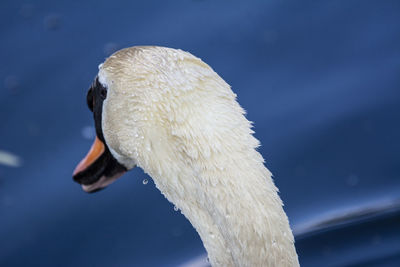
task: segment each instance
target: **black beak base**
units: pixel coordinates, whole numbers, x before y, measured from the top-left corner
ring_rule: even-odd
[[[90,165],[85,169],[80,172],[76,173],[73,177],[74,181],[82,185],[85,191],[89,193],[93,193],[99,191],[107,186],[107,185],[127,171],[126,167],[117,162],[117,161],[112,155],[107,147],[106,147],[102,155],[98,158]]]

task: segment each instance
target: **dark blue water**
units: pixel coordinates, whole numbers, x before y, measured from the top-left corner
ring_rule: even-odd
[[[85,103],[86,91],[97,72],[97,65],[116,49],[134,45],[158,45],[179,48],[192,52],[213,67],[232,87],[255,126],[256,136],[262,143],[260,150],[274,176],[295,234],[298,253],[302,266],[400,266],[400,1],[188,1],[1,1],[0,9],[0,266],[173,266],[186,263],[205,253],[198,235],[185,219],[155,188],[153,182],[142,185],[142,179],[150,179],[139,169],[133,170],[104,191],[88,196],[71,178],[72,170],[91,145],[93,133],[93,121]]]

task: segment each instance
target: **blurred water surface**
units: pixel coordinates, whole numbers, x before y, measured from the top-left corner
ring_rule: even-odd
[[[71,179],[71,171],[89,148],[93,137],[93,121],[85,103],[86,91],[97,72],[97,66],[111,53],[121,48],[134,45],[158,45],[179,48],[190,52],[203,59],[231,85],[255,126],[256,136],[262,143],[260,150],[274,176],[295,234],[298,253],[302,266],[400,266],[400,141],[400,1],[187,1],[1,1],[0,6],[0,83],[0,266],[173,266],[192,262],[205,253],[198,235],[188,222],[157,190],[149,177],[137,168],[101,193],[87,195]]]

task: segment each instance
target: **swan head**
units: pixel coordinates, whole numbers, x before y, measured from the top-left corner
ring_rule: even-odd
[[[289,224],[269,171],[264,165],[264,160],[256,150],[260,143],[253,136],[252,128],[229,85],[206,64],[191,54],[181,50],[159,47],[131,47],[116,52],[99,66],[99,71],[87,95],[88,108],[93,112],[96,131],[96,139],[88,154],[76,167],[73,176],[86,192],[94,192],[107,186],[127,171],[138,166],[151,176],[157,188],[182,211],[199,233],[212,264],[218,266],[275,266],[278,260],[286,263],[281,266],[299,266]]]
[[[90,193],[99,191],[118,178],[129,169],[133,167],[134,164],[115,157],[112,153],[112,148],[110,148],[105,140],[102,124],[103,111],[104,101],[107,97],[108,90],[106,86],[102,85],[99,81],[98,77],[96,77],[87,94],[87,105],[93,114],[96,132],[96,136],[93,144],[87,155],[81,161],[76,167],[73,173],[74,180],[82,185],[83,190]]]
[[[87,156],[79,163],[74,172],[74,180],[81,184],[83,189],[88,192],[93,192],[105,187],[118,178],[126,171],[136,166],[140,167],[153,178],[177,169],[182,170],[194,162],[201,162],[198,158],[209,158],[213,150],[218,149],[219,138],[223,138],[223,134],[215,136],[215,133],[225,129],[219,125],[230,118],[223,117],[229,109],[236,109],[240,114],[244,111],[236,104],[235,96],[228,85],[206,64],[189,53],[179,50],[161,47],[132,47],[118,51],[109,57],[104,63],[99,65],[99,71],[87,95],[88,108],[93,112],[97,137]],[[218,118],[214,113],[220,113]]]

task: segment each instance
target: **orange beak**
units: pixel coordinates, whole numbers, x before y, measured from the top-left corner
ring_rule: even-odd
[[[105,150],[105,146],[103,142],[99,140],[97,136],[96,136],[95,140],[90,149],[88,153],[79,163],[76,167],[73,173],[73,176],[83,171],[89,167],[92,164],[103,154]]]
[[[75,169],[73,173],[73,179],[81,185],[83,190],[90,193],[98,191],[104,188],[117,179],[124,173],[128,170],[126,167],[122,165],[113,157],[108,148],[97,136],[94,142],[87,155],[80,162]]]

